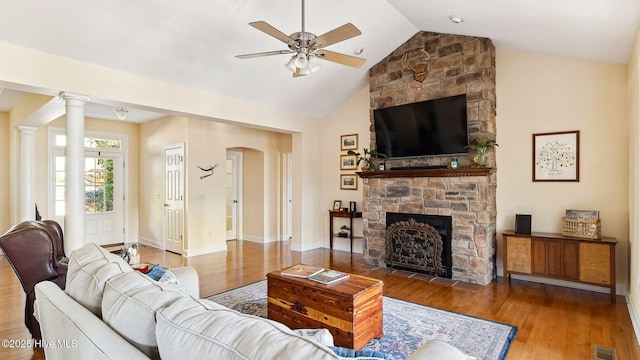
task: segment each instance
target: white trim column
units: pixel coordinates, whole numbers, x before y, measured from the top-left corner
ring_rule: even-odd
[[[87,96],[63,92],[59,96],[64,99],[66,104],[66,138],[65,161],[65,217],[64,224],[65,240],[64,247],[65,253],[68,257],[72,251],[81,247],[84,245],[85,232],[85,208],[84,165],[85,160],[84,143],[85,124],[84,107],[89,98]]]
[[[20,133],[20,160],[19,183],[19,221],[35,220],[35,135],[36,127],[26,126],[16,126]]]

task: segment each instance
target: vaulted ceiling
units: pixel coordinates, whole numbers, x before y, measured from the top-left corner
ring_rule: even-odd
[[[539,0],[533,1],[491,0],[306,0],[306,31],[320,35],[346,23],[353,23],[363,35],[326,47],[332,51],[353,55],[357,48],[364,48],[365,65],[358,69],[324,61],[320,70],[309,75],[296,78],[284,67],[291,55],[282,55],[240,60],[234,55],[286,49],[285,44],[247,24],[261,19],[288,35],[301,30],[301,0],[191,0],[187,1],[151,0],[75,0],[55,1],[22,0],[3,2],[0,6],[0,41],[138,75],[314,116],[322,116],[333,110],[367,83],[369,69],[419,30],[487,37],[498,47],[563,55],[616,63],[627,63],[640,22],[640,0]],[[19,93],[6,89],[0,96],[0,111],[7,111]],[[89,105],[87,111],[96,111],[96,117],[113,118],[112,106]],[[132,110],[130,121],[145,121],[158,114]],[[462,18],[464,22],[456,24],[448,19],[452,15]]]

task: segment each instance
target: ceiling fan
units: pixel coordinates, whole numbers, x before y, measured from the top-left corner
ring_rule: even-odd
[[[323,49],[328,46],[362,34],[353,24],[348,23],[319,36],[305,31],[305,0],[302,0],[302,31],[294,33],[288,36],[279,30],[264,21],[258,21],[249,23],[249,25],[287,44],[289,49],[239,55],[235,57],[243,59],[284,54],[294,54],[285,67],[293,72],[293,77],[304,76],[319,69],[320,65],[317,59],[321,59],[357,68],[361,67],[367,60],[360,58]]]

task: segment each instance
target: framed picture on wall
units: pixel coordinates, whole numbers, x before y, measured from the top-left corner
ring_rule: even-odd
[[[358,134],[351,134],[347,135],[341,135],[340,139],[341,141],[341,150],[345,151],[346,150],[356,150],[358,147]]]
[[[533,134],[533,146],[532,173],[533,181],[579,182],[579,131],[566,131],[564,132],[557,132]]]
[[[353,170],[357,169],[357,157],[354,155],[340,155],[340,170]]]
[[[340,176],[340,189],[343,190],[357,190],[357,175],[353,174],[343,174],[341,175]]]

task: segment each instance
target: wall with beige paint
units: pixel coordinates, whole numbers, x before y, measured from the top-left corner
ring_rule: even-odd
[[[627,93],[629,117],[629,136],[630,140],[629,153],[629,225],[630,283],[630,290],[627,298],[631,317],[637,337],[640,337],[640,270],[639,266],[640,252],[639,248],[640,242],[640,30],[636,38],[633,51],[628,64]]]
[[[227,149],[242,150],[245,155],[245,199],[244,225],[242,232],[248,240],[263,242],[278,238],[280,229],[280,163],[281,153],[291,150],[291,136],[273,132],[202,120],[172,117],[168,117],[141,125],[140,137],[142,146],[140,150],[141,182],[146,184],[146,188],[140,199],[140,241],[162,247],[163,183],[163,145],[179,142],[185,142],[185,169],[186,181],[185,206],[188,212],[185,230],[185,247],[189,256],[226,250],[225,166]],[[202,172],[197,166],[205,168],[219,164],[214,171],[214,175],[201,179]]]
[[[497,193],[497,223],[499,250],[499,275],[502,270],[500,232],[514,227],[515,213],[532,214],[532,231],[557,233],[562,231],[562,217],[566,209],[600,210],[603,235],[617,238],[619,242],[616,249],[616,266],[617,284],[628,285],[628,148],[629,144],[626,87],[626,65],[606,63],[535,53],[498,49],[496,58],[497,68],[497,143],[498,182]],[[532,133],[580,130],[580,182],[532,182]]]
[[[163,221],[164,211],[164,146],[179,143],[184,144],[187,140],[187,135],[188,118],[170,116],[140,125],[139,136],[139,176],[140,190],[138,194],[139,208],[139,232],[138,237],[141,242],[162,248]]]
[[[340,135],[358,134],[358,151],[362,153],[362,148],[370,148],[369,115],[369,86],[367,85],[354,96],[346,101],[337,109],[322,120],[323,125],[320,135],[322,139],[324,156],[320,157],[323,176],[322,187],[323,200],[322,205],[325,210],[322,216],[323,235],[322,240],[325,247],[329,247],[329,223],[328,210],[332,208],[333,200],[342,200],[343,207],[347,207],[350,201],[356,201],[358,211],[362,211],[363,189],[362,179],[358,178],[358,190],[340,190],[340,174],[352,174],[360,170],[340,170],[340,155],[346,155],[347,151],[341,151]],[[349,240],[344,238],[334,238],[334,249],[349,251]],[[362,236],[362,220],[354,220],[353,235]],[[354,252],[362,253],[362,239],[354,240]],[[344,224],[348,225],[348,221],[336,218],[333,232],[337,232],[339,227]]]

